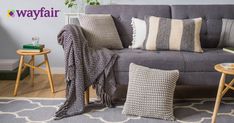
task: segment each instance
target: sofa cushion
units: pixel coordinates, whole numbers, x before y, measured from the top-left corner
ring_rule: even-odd
[[[182,53],[184,58],[185,68],[184,66],[184,71],[189,72],[214,72],[214,65],[221,63],[228,62],[234,62],[234,54],[226,52],[221,49],[217,49],[215,48],[213,49],[204,49],[204,53],[200,54],[199,53],[185,52]]]
[[[131,44],[132,38],[131,18],[133,17],[137,18],[142,19],[147,15],[156,16],[160,17],[171,18],[171,14],[170,7],[169,5],[108,5],[94,6],[90,5],[92,6],[86,6],[85,11],[85,13],[90,14],[111,14],[114,20],[119,34],[124,47],[126,48]]]
[[[213,85],[218,86],[221,74],[215,71],[216,72],[180,72],[179,81],[178,79],[177,85],[191,85],[204,86],[209,85],[207,86]],[[120,85],[127,85],[129,80],[129,72],[119,72],[115,71],[115,75],[117,84]],[[227,81],[231,81],[233,78],[230,76],[228,76]]]
[[[220,39],[220,35],[222,26],[222,18],[230,18],[228,19],[234,18],[234,5],[172,5],[171,8],[172,14],[172,18],[177,19],[185,19],[201,17],[203,18],[203,22],[201,32],[201,44],[203,48],[216,48]]]
[[[147,67],[160,69],[167,70],[178,69],[179,71],[183,71],[184,69],[184,64],[183,57],[181,53],[177,51],[147,51],[138,49],[131,50],[133,49],[126,49],[128,48],[121,50],[112,50],[119,55],[119,57],[115,64],[115,66],[114,70],[117,71],[123,72],[125,71],[129,71],[129,67],[130,63],[133,63],[145,66]]]
[[[120,50],[113,50],[115,53],[119,55],[119,57],[115,64],[114,70],[118,72],[128,72],[130,63],[134,63],[152,68],[162,69],[166,70],[177,69],[181,72],[215,72],[214,67],[214,65],[221,63],[228,62],[234,62],[234,54],[226,52],[221,49],[214,48],[212,49],[204,49],[204,53],[199,53],[176,51],[148,51],[137,49],[138,50],[134,49],[135,50],[124,48],[126,49]]]

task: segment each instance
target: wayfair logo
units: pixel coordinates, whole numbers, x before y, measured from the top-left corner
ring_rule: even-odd
[[[37,10],[8,10],[8,14],[7,12],[8,17],[17,17],[22,18],[26,17],[31,18],[34,20],[37,20],[38,17],[45,17],[49,18],[54,17],[58,17],[58,13],[61,11],[53,8],[47,9],[45,7],[41,7],[41,9]]]
[[[15,10],[8,10],[8,17],[15,17]]]

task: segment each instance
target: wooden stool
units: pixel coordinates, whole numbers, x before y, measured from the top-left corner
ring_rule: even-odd
[[[48,58],[47,54],[48,54],[52,51],[48,49],[43,49],[43,51],[39,53],[29,53],[21,52],[21,50],[17,50],[16,52],[19,56],[20,54],[20,59],[18,71],[15,87],[14,92],[14,96],[18,95],[17,94],[17,90],[19,85],[21,74],[22,71],[24,71],[26,67],[30,67],[31,73],[30,71],[32,82],[34,81],[34,69],[44,72],[48,75],[50,87],[52,93],[54,93],[54,88],[51,72]],[[37,55],[44,55],[44,61],[37,65],[35,65],[35,56]],[[29,62],[28,63],[24,62],[24,56],[31,56],[31,58]],[[45,70],[39,67],[43,65],[44,63],[46,67],[46,70]]]
[[[216,119],[218,111],[220,104],[222,98],[229,89],[230,89],[234,90],[234,87],[231,86],[234,84],[234,79],[228,84],[227,85],[225,81],[226,75],[234,75],[234,70],[229,70],[225,69],[219,64],[217,65],[215,65],[215,70],[221,73],[222,73],[221,80],[220,78],[219,86],[216,99],[215,105],[212,118],[212,123],[215,123],[216,121]],[[223,87],[226,86],[225,88]]]

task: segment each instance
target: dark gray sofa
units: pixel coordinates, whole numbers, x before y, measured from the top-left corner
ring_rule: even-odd
[[[217,88],[219,82],[220,74],[214,70],[214,65],[219,63],[226,62],[234,62],[234,54],[228,53],[216,48],[218,44],[220,36],[222,24],[222,18],[234,18],[234,5],[171,5],[173,6],[165,5],[104,5],[100,6],[87,6],[85,12],[89,14],[110,14],[113,16],[116,26],[125,49],[121,50],[114,50],[119,56],[114,68],[117,82],[120,88],[122,84],[123,85],[128,85],[128,77],[129,65],[131,62],[153,68],[163,69],[167,70],[174,69],[178,69],[180,72],[180,77],[177,83],[176,93],[176,97],[206,97],[215,96]],[[147,15],[158,16],[167,18],[184,19],[202,17],[203,21],[201,33],[201,44],[204,49],[204,53],[183,52],[175,51],[152,51],[136,50],[128,49],[129,44],[130,45],[132,38],[131,18],[134,17],[143,19]],[[124,96],[126,93],[120,89],[123,93],[118,95]]]

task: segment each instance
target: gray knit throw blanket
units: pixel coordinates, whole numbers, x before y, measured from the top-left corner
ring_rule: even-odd
[[[111,51],[105,48],[101,49],[96,49],[89,47],[88,42],[85,37],[80,26],[76,25],[66,25],[61,31],[58,35],[58,40],[59,44],[63,46],[64,51],[65,55],[65,75],[67,84],[66,93],[66,100],[64,103],[56,113],[56,118],[54,119],[59,119],[83,113],[85,108],[84,103],[84,92],[89,86],[94,85],[96,88],[97,96],[100,96],[101,102],[107,106],[112,106],[111,97],[114,93],[116,89],[116,83],[113,70],[113,66],[118,56]]]

